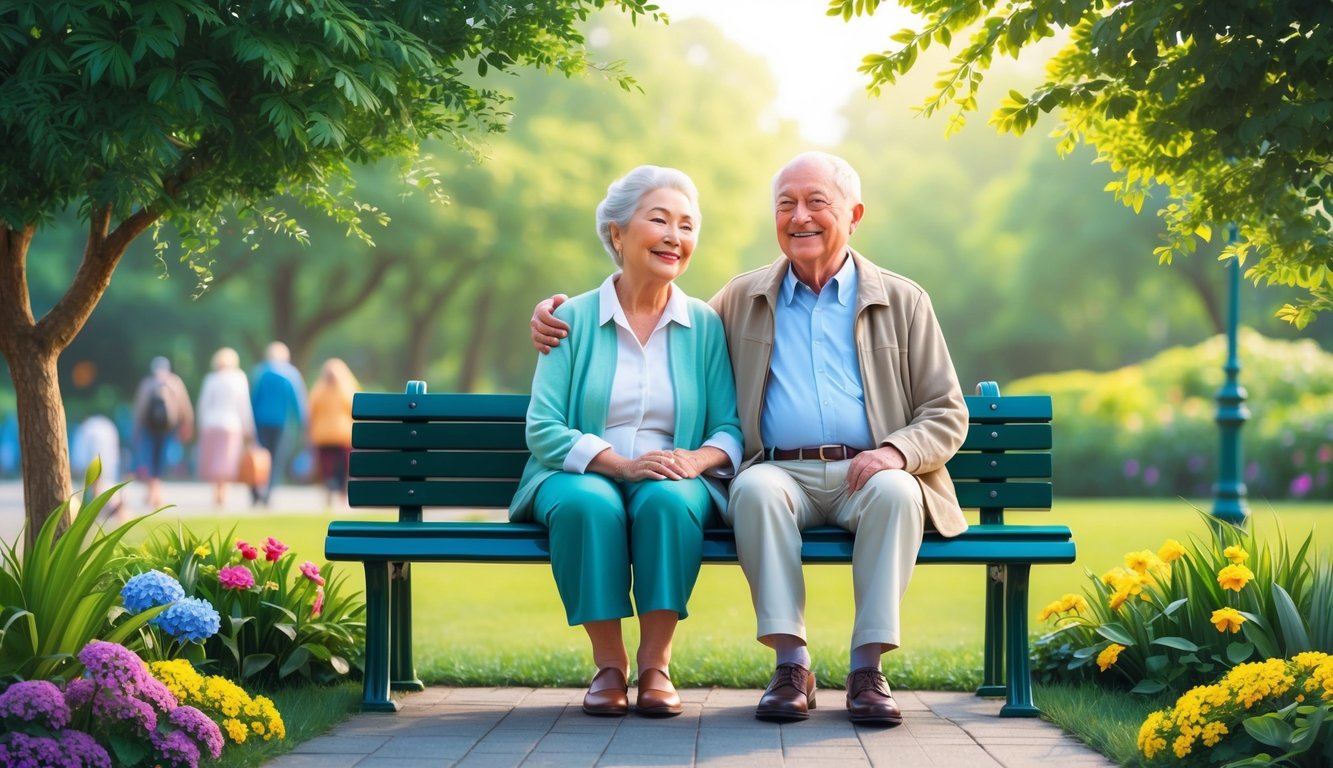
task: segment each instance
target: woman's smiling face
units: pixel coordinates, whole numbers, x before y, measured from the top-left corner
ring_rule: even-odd
[[[611,225],[612,242],[621,255],[625,273],[652,276],[665,281],[672,281],[684,273],[695,246],[697,221],[690,199],[683,192],[670,188],[659,188],[644,194],[636,210],[623,230],[615,224]]]

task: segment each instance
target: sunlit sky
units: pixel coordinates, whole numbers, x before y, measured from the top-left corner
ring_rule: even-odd
[[[843,127],[837,113],[849,97],[862,98],[867,78],[856,71],[863,56],[893,46],[889,37],[903,27],[912,26],[915,18],[891,2],[881,4],[874,16],[855,17],[849,22],[826,16],[826,0],[655,0],[673,21],[696,17],[708,19],[743,48],[766,59],[777,81],[778,100],[774,108],[777,117],[797,120],[805,140],[832,145],[841,137]]]

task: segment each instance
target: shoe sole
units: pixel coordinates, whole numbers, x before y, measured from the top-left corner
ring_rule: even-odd
[[[873,725],[883,727],[895,727],[901,725],[903,721],[901,717],[897,718],[861,715],[849,715],[849,719],[853,724],[862,725]]]
[[[667,718],[677,716],[683,713],[683,708],[672,708],[668,707],[656,708],[635,707],[635,711],[639,716],[650,718]]]
[[[583,705],[582,710],[587,715],[598,717],[625,717],[628,713],[628,709],[612,708],[594,708]]]

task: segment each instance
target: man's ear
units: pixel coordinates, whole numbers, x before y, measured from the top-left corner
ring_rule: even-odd
[[[849,228],[849,235],[854,232],[860,221],[864,213],[864,206],[862,203],[858,203],[851,209],[851,220]]]

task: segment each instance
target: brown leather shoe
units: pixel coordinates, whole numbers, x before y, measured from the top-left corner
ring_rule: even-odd
[[[903,719],[901,711],[892,695],[886,678],[880,670],[874,667],[866,667],[855,670],[848,676],[846,686],[846,702],[851,722],[859,724],[878,725],[888,727],[900,725]]]
[[[586,714],[596,716],[625,716],[628,712],[628,684],[624,673],[616,668],[603,668],[595,675],[583,700],[582,709]]]
[[[682,703],[666,671],[655,668],[642,668],[639,673],[637,685],[636,713],[646,717],[672,717],[682,713]]]
[[[777,666],[771,680],[756,709],[756,719],[772,722],[791,722],[808,719],[810,710],[815,709],[816,678],[813,672],[795,663],[785,663]]]

